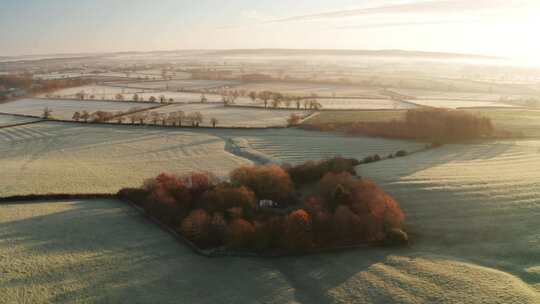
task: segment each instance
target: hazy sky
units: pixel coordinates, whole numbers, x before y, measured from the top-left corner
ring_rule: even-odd
[[[0,55],[112,51],[186,49],[273,48],[399,49],[459,52],[535,58],[540,57],[540,0],[355,0],[153,0],[96,0],[88,1],[66,0],[0,0]]]

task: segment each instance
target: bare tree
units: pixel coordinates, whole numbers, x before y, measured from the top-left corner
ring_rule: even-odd
[[[74,113],[72,117],[73,120],[78,122],[80,120],[81,116],[81,115],[78,111]]]
[[[88,120],[90,117],[89,113],[85,110],[83,110],[80,116],[81,117],[79,118],[84,120],[84,122],[88,122]]]
[[[124,100],[124,95],[122,94],[116,94],[115,99],[120,101],[123,100]]]
[[[201,95],[201,101],[200,99],[201,103],[207,103],[208,100],[207,99],[204,93]]]
[[[263,100],[264,106],[266,109],[268,105],[268,101],[272,98],[272,95],[273,93],[269,91],[263,91],[258,94],[259,99]]]
[[[219,122],[216,118],[215,118],[211,118],[211,119],[210,121],[214,129],[216,126]]]
[[[160,120],[160,114],[157,112],[150,112],[149,117],[150,120],[154,125],[157,124],[157,121]]]
[[[136,102],[139,101],[139,95],[136,93],[135,93],[132,98],[132,100]]]
[[[150,96],[149,100],[150,102],[155,103],[157,99],[155,98],[157,97],[151,96]]]
[[[257,92],[253,91],[248,94],[249,98],[253,101],[251,102],[255,102],[257,100],[257,96],[258,96]]]

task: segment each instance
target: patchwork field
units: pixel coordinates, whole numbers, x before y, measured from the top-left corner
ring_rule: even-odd
[[[239,84],[237,81],[204,80],[172,80],[168,81],[153,81],[135,82],[119,83],[115,83],[115,86],[118,86],[128,88],[144,89],[166,91],[175,91],[183,89],[190,90],[197,90],[212,89],[222,87],[228,87]]]
[[[3,127],[11,125],[25,123],[34,121],[38,120],[34,118],[21,117],[17,116],[0,114],[0,127]]]
[[[31,99],[26,99],[14,101],[8,103],[0,104],[0,112],[4,113],[26,115],[38,117],[42,117],[45,108],[49,108],[52,112],[51,114],[54,119],[71,120],[73,116],[74,112],[86,110],[90,113],[100,110],[113,112],[120,111],[126,111],[134,107],[147,108],[153,106],[150,104],[139,104],[127,102],[107,101],[85,101],[73,100],[51,99],[43,99],[29,98]]]
[[[305,111],[278,110],[235,107],[226,107],[221,104],[179,104],[177,105],[171,105],[154,110],[149,112],[166,113],[182,111],[187,115],[190,113],[199,112],[203,115],[203,122],[200,126],[211,126],[211,119],[215,117],[218,121],[217,127],[249,127],[253,128],[274,127],[282,127],[287,125],[287,120],[293,112],[303,117],[310,113]]]
[[[81,92],[85,94],[85,98],[90,99],[99,99],[114,100],[117,94],[123,94],[126,99],[130,99],[134,94],[142,91],[142,90],[126,88],[108,86],[98,85],[88,85],[86,86],[82,86],[62,89],[51,93],[49,93],[53,96],[58,96],[62,98],[77,98],[77,94],[81,93]],[[40,97],[45,97],[49,94],[42,94]],[[92,94],[95,98],[89,98]]]
[[[234,87],[234,89],[244,89],[250,91],[264,91],[266,90],[295,95],[308,96],[312,94],[316,94],[321,97],[332,97],[336,96],[351,97],[360,97],[369,99],[372,98],[385,98],[384,96],[379,94],[379,89],[366,88],[356,85],[319,84],[315,83],[296,83],[271,81],[273,82],[257,82],[240,84]]]
[[[23,194],[56,193],[76,193],[115,192],[123,187],[140,185],[146,178],[153,177],[162,172],[184,173],[202,170],[212,172],[219,176],[227,175],[229,171],[241,165],[251,163],[245,159],[237,157],[224,151],[225,141],[219,137],[210,134],[188,132],[172,129],[165,129],[124,126],[86,125],[48,122],[9,128],[0,129],[0,162],[2,170],[0,177],[0,196],[7,196]]]

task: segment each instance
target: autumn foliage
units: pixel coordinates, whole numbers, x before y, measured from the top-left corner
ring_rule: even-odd
[[[363,244],[406,243],[407,235],[402,229],[404,216],[396,201],[371,181],[354,175],[353,165],[356,161],[338,158],[330,160],[307,163],[296,167],[290,166],[283,168],[275,165],[242,167],[230,172],[230,182],[222,182],[207,173],[194,173],[184,176],[162,174],[145,182],[141,189],[123,189],[118,195],[141,206],[149,214],[180,233],[201,248],[212,248],[223,247],[233,250],[260,252],[304,252],[318,249]],[[259,206],[261,200],[271,200],[279,204],[270,208]]]
[[[424,108],[420,109],[407,110],[403,120],[346,123],[330,123],[306,125],[305,127],[309,129],[314,129],[322,131],[339,131],[355,135],[422,140],[436,142],[451,142],[455,141],[494,137],[499,135],[489,118],[478,116],[468,112],[460,110],[439,109],[433,108]]]

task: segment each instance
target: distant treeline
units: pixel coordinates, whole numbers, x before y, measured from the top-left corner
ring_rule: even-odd
[[[489,118],[475,115],[466,111],[428,108],[424,109],[418,109],[408,110],[404,118],[400,120],[368,122],[326,123],[304,124],[303,128],[325,131],[338,131],[350,134],[379,137],[420,140],[435,142],[451,142],[476,139],[489,138],[497,136],[506,137],[511,136],[509,132],[496,131],[492,122]]]

